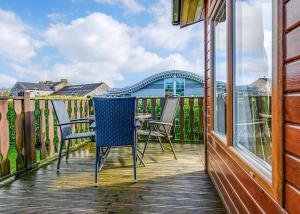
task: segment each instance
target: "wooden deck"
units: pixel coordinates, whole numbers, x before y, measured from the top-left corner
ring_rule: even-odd
[[[207,174],[203,172],[204,163],[203,154],[203,147],[199,145],[175,145],[178,153],[178,161],[174,160],[172,153],[166,151],[162,153],[159,146],[155,144],[149,146],[145,159],[147,167],[138,166],[138,183],[133,183],[132,160],[128,149],[113,149],[100,175],[100,184],[96,188],[94,184],[94,171],[95,149],[94,144],[90,144],[72,154],[67,164],[63,159],[59,175],[56,173],[55,162],[29,174],[0,189],[0,213],[77,213],[81,212],[90,213],[208,213],[225,213],[222,203]],[[120,150],[125,151],[120,154]]]

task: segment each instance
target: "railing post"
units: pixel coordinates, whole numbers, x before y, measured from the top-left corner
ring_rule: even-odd
[[[194,99],[193,97],[189,97],[189,112],[190,122],[189,120],[190,126],[190,134],[189,136],[190,140],[195,141],[195,127],[194,112]]]
[[[40,127],[40,144],[41,142],[40,151],[40,159],[43,160],[47,158],[46,138],[46,126],[45,109],[45,100],[39,100],[39,107],[41,114],[39,123]]]
[[[185,100],[182,96],[179,101],[180,117],[180,140],[183,141],[185,140],[185,121],[184,106],[184,100]]]
[[[3,177],[10,174],[10,162],[8,158],[9,149],[10,145],[9,140],[9,123],[7,119],[8,105],[8,100],[6,99],[2,99],[4,100],[0,100],[0,155],[2,156],[2,160],[0,163],[0,169],[1,169],[0,173],[0,177]]]
[[[204,98],[200,97],[198,99],[198,104],[199,118],[199,122],[198,120],[199,124],[198,126],[199,128],[199,141],[202,142],[200,141],[204,142],[204,119],[205,115],[204,108],[203,103],[204,105],[203,99]]]
[[[25,148],[24,134],[25,130],[24,123],[24,100],[14,100],[14,110],[16,114],[15,127],[15,141],[17,154],[16,165],[16,170],[19,171],[23,170],[26,166],[25,153],[24,146]]]
[[[142,100],[143,112],[143,113],[147,113],[147,98],[143,98]]]
[[[154,120],[158,119],[156,117],[156,98],[151,98],[151,118]]]
[[[30,170],[35,159],[35,129],[34,114],[34,110],[31,103],[30,97],[30,93],[26,92],[24,94],[24,115],[25,113],[24,120],[24,125],[25,145],[24,143],[25,151],[25,165],[27,170]]]

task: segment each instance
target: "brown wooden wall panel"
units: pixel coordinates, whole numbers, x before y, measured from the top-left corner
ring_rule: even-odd
[[[249,193],[247,189],[241,184],[238,178],[232,171],[230,167],[227,164],[219,155],[209,143],[208,148],[209,146],[209,151],[208,153],[211,158],[210,159],[211,165],[217,164],[219,168],[222,173],[223,176],[226,177],[227,182],[226,187],[230,187],[235,191],[233,192],[237,192],[239,199],[245,208],[251,213],[263,213],[263,211],[255,201]],[[242,211],[243,208],[238,209]]]
[[[300,91],[300,61],[297,61],[290,63],[286,65],[286,73],[285,78],[286,76],[285,83],[285,91],[289,92],[293,92]],[[300,15],[300,12],[299,13]]]
[[[287,124],[285,127],[285,148],[288,152],[298,156],[299,158],[300,156],[300,126],[293,125],[291,124]]]
[[[248,192],[253,198],[258,205],[259,205],[260,209],[268,213],[282,213],[283,211],[279,204],[278,205],[272,197],[266,192],[263,189],[238,163],[234,161],[232,157],[219,145],[222,142],[218,142],[214,144],[214,146],[210,143],[207,144],[212,145],[213,146],[208,146],[208,150],[210,154],[213,152],[217,153],[221,158],[222,156],[222,161],[226,163],[231,170],[229,171],[225,169],[227,168],[223,168],[224,171],[227,171],[229,177],[230,176],[235,176],[239,179],[240,186],[235,188],[239,189],[240,198],[243,194],[243,197],[245,197],[243,192],[241,192],[241,188],[248,190]],[[246,203],[246,201],[243,202]]]
[[[209,161],[208,163],[208,172],[215,186],[219,193],[222,200],[227,211],[233,214],[236,213],[238,213],[238,211],[230,197],[226,190],[226,189],[223,184],[220,180],[218,176],[217,175],[216,171],[211,165]]]
[[[287,154],[285,157],[285,163],[286,165],[285,169],[285,173],[286,181],[287,181],[292,185],[298,189],[300,189],[300,159],[294,156]]]
[[[300,96],[296,94],[291,95],[285,96],[285,120],[292,123],[296,123],[300,124]]]
[[[290,213],[299,213],[300,209],[300,191],[291,186],[292,185],[286,184],[285,191],[286,200],[285,205],[286,210]]]
[[[296,57],[300,55],[300,27],[297,28],[286,34],[286,59],[290,59]]]
[[[224,174],[223,170],[221,168],[218,164],[219,161],[215,160],[213,155],[208,154],[210,155],[209,163],[217,174],[217,175],[219,179],[222,183],[225,189],[231,200],[235,202],[234,205],[240,213],[248,213],[248,211],[243,203],[235,189],[233,188],[230,182],[229,182]],[[209,151],[208,152],[209,154]]]
[[[286,40],[284,48],[284,53],[289,63],[286,63],[285,68],[284,82],[285,84],[285,98],[284,102],[285,118],[285,139],[285,149],[287,153],[285,156],[285,195],[284,193],[285,201],[284,206],[289,213],[300,213],[300,134],[300,94],[299,96],[300,88],[300,63],[299,59],[300,53],[300,1],[298,0],[290,0],[285,2],[285,11],[284,16],[286,33],[285,34]]]
[[[287,29],[299,22],[300,18],[300,14],[299,10],[300,6],[300,1],[298,0],[291,0],[287,2],[286,7],[286,27]]]

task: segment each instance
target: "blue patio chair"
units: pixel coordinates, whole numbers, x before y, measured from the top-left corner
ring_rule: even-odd
[[[134,175],[135,182],[137,177],[136,172],[136,159],[137,155],[135,138],[136,140],[135,131],[135,97],[125,98],[106,98],[94,97],[94,111],[96,127],[96,155],[95,178],[95,183],[98,184],[98,175],[110,150],[110,148],[114,147],[129,146],[132,148],[133,159]]]
[[[72,135],[72,130],[71,125],[75,124],[90,123],[90,120],[93,120],[93,118],[81,118],[70,120],[68,113],[65,107],[65,104],[63,100],[51,100],[56,116],[58,121],[57,126],[59,126],[61,134],[61,141],[60,145],[59,154],[57,165],[57,170],[59,170],[60,166],[62,152],[62,148],[65,141],[67,140],[68,142],[66,156],[66,162],[68,159],[70,147],[70,141],[74,139],[93,138],[95,138],[95,132],[74,133]]]

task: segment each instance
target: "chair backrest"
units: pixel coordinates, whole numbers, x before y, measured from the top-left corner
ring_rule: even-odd
[[[161,116],[160,121],[166,123],[173,123],[174,120],[176,115],[176,112],[179,100],[179,97],[167,97],[165,103],[163,111]],[[163,126],[160,126],[159,129],[161,131],[165,131],[166,128],[166,130],[167,133],[170,134],[171,128],[170,126],[165,126],[165,128]]]
[[[70,123],[70,119],[63,100],[51,100],[56,116],[59,124]],[[63,140],[67,135],[68,135],[72,133],[71,124],[67,125],[60,126],[61,136]]]
[[[126,145],[134,145],[135,135],[135,104],[136,100],[134,97],[124,98],[112,98],[94,97],[93,102],[94,106],[94,110],[96,125],[96,147],[110,147]]]

